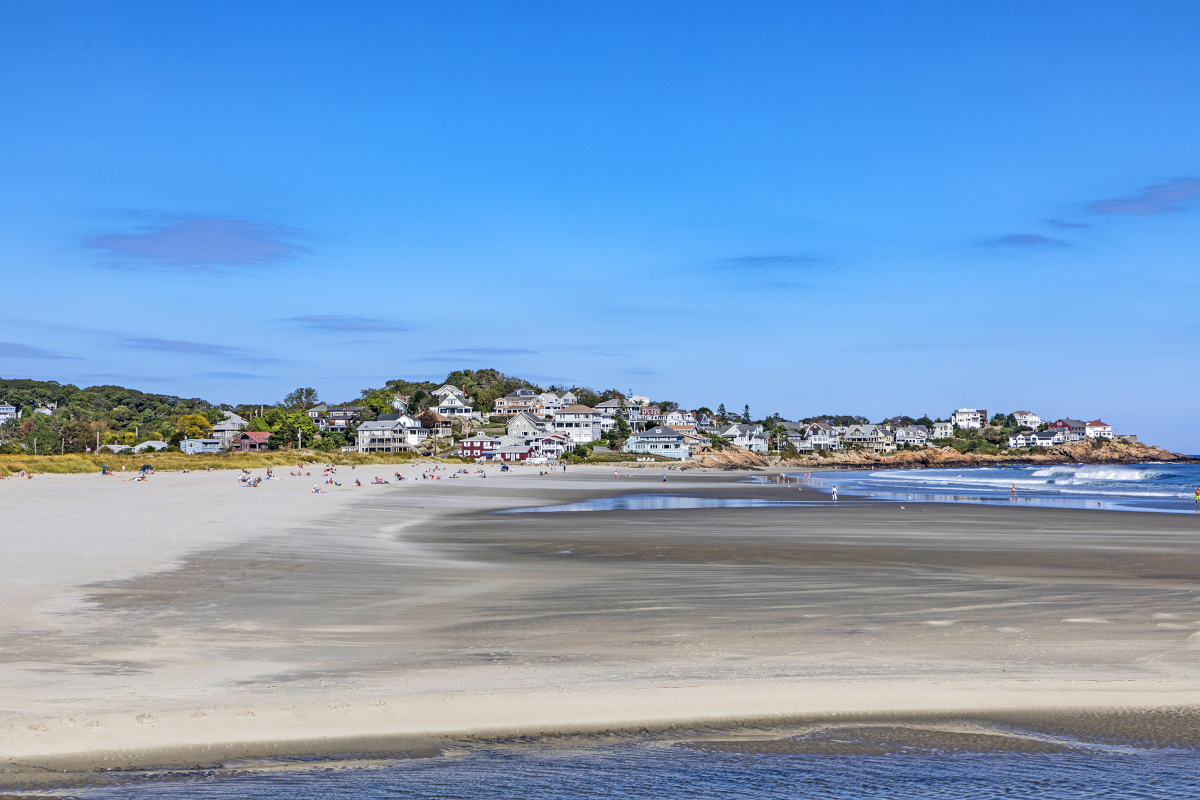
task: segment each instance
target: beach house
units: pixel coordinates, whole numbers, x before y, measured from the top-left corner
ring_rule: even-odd
[[[634,434],[627,439],[622,449],[628,453],[639,453],[675,459],[687,458],[691,453],[690,447],[686,441],[686,434],[663,426],[659,426],[646,431]]]
[[[762,425],[741,423],[727,425],[720,429],[717,434],[722,438],[730,440],[732,444],[755,453],[766,453],[769,448],[767,438]]]
[[[12,419],[17,419],[19,416],[19,412],[16,407],[8,403],[2,403],[0,406],[0,423]]]
[[[540,394],[528,388],[520,388],[503,397],[497,398],[494,402],[494,416],[512,416],[525,410],[537,416],[545,415]]]
[[[266,451],[268,448],[268,441],[272,434],[268,432],[261,432],[245,431],[238,434],[232,441],[230,447],[231,450],[244,452],[253,452]]]
[[[1025,427],[1035,431],[1042,424],[1042,420],[1038,415],[1031,412],[1022,410],[1013,412],[1012,416],[1019,427]]]
[[[216,423],[212,427],[211,437],[219,440],[221,449],[228,449],[240,433],[242,428],[247,425],[247,421],[235,413],[226,411],[224,419]]]
[[[202,439],[184,439],[179,444],[181,452],[187,454],[216,453],[222,449],[222,444],[221,440],[214,438],[206,438]]]
[[[523,438],[531,438],[538,435],[544,435],[547,431],[548,423],[528,412],[523,411],[510,418],[506,423],[506,433],[511,436],[519,436]]]
[[[976,429],[984,427],[987,423],[988,418],[986,409],[978,409],[962,408],[955,411],[951,416],[950,421],[954,427],[963,429],[974,428]]]
[[[532,412],[539,416],[552,416],[563,408],[578,403],[577,396],[569,389],[564,391],[547,391],[538,396],[541,404],[541,412],[534,408]]]
[[[1077,441],[1086,437],[1087,433],[1087,423],[1081,420],[1063,418],[1049,424],[1048,429],[1054,431],[1062,432],[1065,441],[1069,442],[1073,441]]]
[[[470,459],[478,459],[487,456],[501,445],[500,439],[480,434],[460,441],[460,453],[462,457]]]
[[[385,414],[375,421],[361,423],[356,432],[356,448],[359,453],[376,452],[390,453],[395,452],[409,452],[428,437],[430,432],[423,426],[419,420],[406,414],[395,415]]]
[[[470,405],[466,396],[461,394],[449,394],[440,399],[437,408],[437,413],[450,418],[467,418],[477,416],[472,406]]]
[[[954,437],[954,425],[950,422],[935,422],[933,428],[931,439],[948,439]]]
[[[554,433],[566,434],[574,444],[585,444],[599,439],[602,431],[602,425],[601,414],[595,409],[579,404],[575,404],[564,408],[555,415],[553,423]]]
[[[1098,419],[1086,423],[1085,428],[1085,434],[1087,438],[1099,438],[1112,439],[1114,435],[1112,427]]]
[[[908,446],[925,447],[928,441],[930,432],[927,426],[923,425],[912,425],[899,428],[895,433],[895,443],[899,446]]]

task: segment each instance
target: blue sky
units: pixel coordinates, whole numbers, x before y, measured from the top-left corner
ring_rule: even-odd
[[[627,389],[693,406],[719,404],[794,417],[826,413],[945,415],[960,405],[1095,418],[1169,447],[1200,453],[1195,401],[1200,387],[1200,48],[1193,46],[1200,13],[1197,3],[1040,3],[278,4],[0,3],[0,259],[6,302],[0,305],[0,376],[118,384],[224,402],[270,402],[303,384],[336,401],[394,377],[439,379],[452,368],[493,366],[531,379]]]

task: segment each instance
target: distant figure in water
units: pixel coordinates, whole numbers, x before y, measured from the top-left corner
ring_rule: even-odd
[[[837,493],[837,487],[836,485],[832,487],[832,493],[831,491],[832,500],[836,502],[838,498]]]
[[[1015,482],[1012,486],[1011,490],[1011,494],[1013,501],[1014,499],[1015,501],[1017,492],[1016,491]]]
[[[1195,500],[1197,505],[1200,506],[1200,487],[1198,487],[1195,492]]]

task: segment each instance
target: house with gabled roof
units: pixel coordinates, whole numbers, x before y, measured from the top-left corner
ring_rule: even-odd
[[[545,435],[548,431],[548,424],[544,419],[540,419],[527,411],[521,411],[507,421],[506,430],[508,435],[520,436],[524,438],[531,438],[537,435]]]
[[[1112,439],[1114,435],[1111,426],[1098,419],[1086,423],[1085,428],[1085,437],[1091,439],[1098,438]]]
[[[253,452],[266,451],[268,449],[268,441],[272,434],[268,432],[261,432],[245,431],[239,433],[239,435],[233,439],[230,449],[235,451],[248,452]]]
[[[602,430],[602,415],[595,409],[579,404],[564,408],[555,415],[553,425],[554,433],[562,433],[568,435],[575,444],[585,444],[600,439]]]
[[[494,416],[511,416],[523,411],[528,411],[536,416],[544,413],[540,393],[528,388],[520,388],[503,397],[497,398],[494,402]]]

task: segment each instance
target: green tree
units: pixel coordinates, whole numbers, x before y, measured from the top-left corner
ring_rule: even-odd
[[[618,396],[618,407],[615,415],[615,425],[613,430],[609,432],[609,440],[618,445],[628,439],[632,433],[632,429],[627,418],[627,405],[623,396]]]
[[[303,387],[295,390],[287,394],[282,401],[282,405],[287,408],[292,409],[298,408],[307,409],[319,404],[320,402],[317,390],[310,387]]]
[[[751,422],[750,411],[748,404],[746,404],[742,415],[742,419],[743,423],[748,424]]]
[[[722,422],[726,421],[728,416],[725,405],[723,403],[719,405],[717,410],[716,415]]]
[[[180,438],[193,439],[205,438],[212,433],[212,426],[206,417],[201,413],[180,416],[176,424],[177,434]]]

